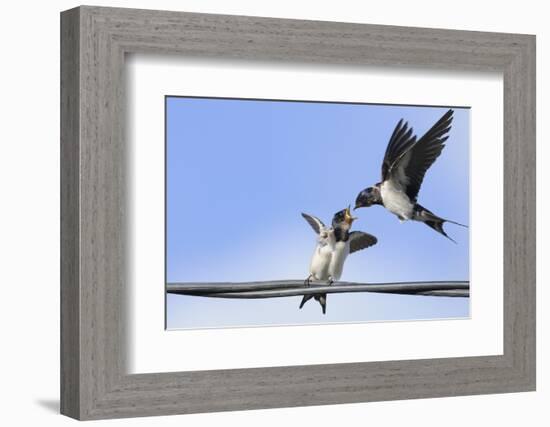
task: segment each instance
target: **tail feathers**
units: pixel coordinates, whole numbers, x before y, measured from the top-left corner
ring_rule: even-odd
[[[323,314],[326,314],[326,294],[310,294],[308,295],[304,295],[300,304],[299,309],[303,309],[302,308],[306,302],[313,298],[317,301],[318,301],[321,306]]]
[[[323,314],[326,314],[326,294],[319,294],[315,296],[315,300],[317,300],[321,306]]]
[[[443,219],[444,222],[448,222],[465,228],[469,228],[468,225],[462,224],[451,220],[445,219]]]
[[[415,220],[423,222],[431,228],[438,232],[456,244],[457,242],[448,235],[443,228],[443,223],[448,222],[463,227],[468,228],[468,226],[454,221],[442,218],[434,214],[427,209],[417,204],[415,207]]]
[[[304,295],[301,302],[299,306],[299,309],[302,309],[305,303],[313,297],[313,295],[309,294],[311,295]]]
[[[425,220],[424,223],[447,238],[456,244],[457,242],[447,234],[443,228],[443,223],[444,225],[445,220]]]

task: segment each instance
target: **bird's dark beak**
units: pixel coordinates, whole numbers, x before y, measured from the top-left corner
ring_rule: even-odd
[[[363,190],[357,197],[355,201],[355,205],[354,210],[364,207],[368,207],[371,205],[370,200],[370,195],[368,191],[369,190]]]

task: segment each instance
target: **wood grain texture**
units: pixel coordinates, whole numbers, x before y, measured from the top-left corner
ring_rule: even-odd
[[[95,419],[313,405],[534,390],[535,386],[535,37],[526,35],[429,29],[108,8],[82,7],[62,13],[61,175],[62,249],[61,407],[64,414],[80,419]],[[124,104],[125,100],[124,55],[128,53],[175,54],[189,57],[236,58],[246,60],[287,61],[293,64],[314,63],[351,67],[374,65],[444,69],[501,71],[504,76],[504,167],[504,355],[497,356],[341,364],[129,375],[126,369],[126,288],[130,275],[125,259],[130,239],[126,225],[127,177]]]
[[[60,343],[61,367],[60,383],[61,393],[61,412],[73,417],[78,417],[80,413],[80,363],[79,326],[80,322],[79,255],[79,131],[79,103],[80,89],[78,75],[80,67],[79,58],[79,14],[76,9],[66,13],[61,21],[61,109],[60,114],[62,126],[60,131],[61,141],[60,153],[61,175],[61,210],[61,244],[61,293],[60,297],[61,319]]]

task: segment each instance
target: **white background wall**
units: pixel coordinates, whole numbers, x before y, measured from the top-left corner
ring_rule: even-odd
[[[2,54],[0,89],[0,278],[0,313],[2,337],[0,389],[2,406],[0,418],[3,425],[67,425],[73,421],[58,414],[59,349],[59,11],[76,6],[79,2],[58,0],[47,2],[3,2],[1,26]],[[467,426],[473,423],[490,423],[497,426],[547,426],[550,419],[550,373],[547,367],[549,341],[548,272],[542,265],[548,258],[548,228],[542,220],[548,217],[547,186],[549,172],[543,168],[549,150],[544,142],[550,138],[543,119],[549,116],[548,79],[550,63],[548,15],[543,1],[483,2],[478,0],[444,1],[386,1],[256,0],[118,1],[95,1],[99,5],[340,21],[537,34],[538,76],[538,248],[538,392],[526,393],[284,409],[109,421],[109,425],[164,425],[213,426],[297,425],[304,423],[320,426],[344,425],[349,426]]]

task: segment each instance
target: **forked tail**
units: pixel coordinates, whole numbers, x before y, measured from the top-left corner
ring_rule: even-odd
[[[423,222],[427,225],[447,238],[455,243],[458,243],[448,235],[443,228],[443,223],[448,222],[463,227],[468,228],[468,226],[457,222],[439,217],[427,209],[418,204],[415,204],[414,209],[414,220]]]
[[[315,298],[316,302],[317,300],[321,306],[323,314],[326,314],[326,294],[310,294],[308,295],[304,295],[300,304],[299,308],[301,309],[307,301],[311,299],[311,298]]]

